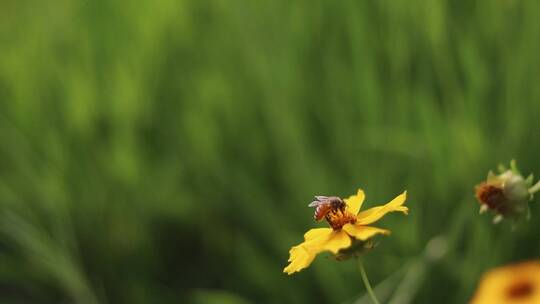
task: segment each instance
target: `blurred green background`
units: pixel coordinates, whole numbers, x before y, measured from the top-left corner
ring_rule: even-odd
[[[384,303],[393,296],[396,303],[464,303],[471,297],[481,273],[494,266],[539,256],[538,230],[540,209],[532,205],[532,220],[512,230],[509,224],[491,226],[491,216],[479,216],[473,190],[490,169],[515,157],[523,173],[540,172],[538,126],[540,107],[540,3],[533,1],[224,1],[50,1],[6,0],[0,1],[0,302],[11,303],[353,303],[365,293],[355,261],[337,262],[320,255],[311,267],[291,277],[282,273],[291,246],[301,242],[304,231],[317,226],[307,205],[314,194],[348,196],[361,186],[367,193],[366,207],[384,203],[407,188],[410,216],[391,214],[376,226],[392,229],[392,236],[381,238],[378,248],[366,256],[366,268],[373,285],[385,282],[379,290]],[[447,254],[430,262],[424,258],[426,244],[436,236]]]

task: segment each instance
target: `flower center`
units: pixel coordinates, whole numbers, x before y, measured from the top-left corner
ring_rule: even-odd
[[[504,206],[505,198],[504,193],[502,187],[497,187],[497,186],[485,183],[482,183],[476,187],[476,196],[479,202],[488,206],[490,209],[495,210],[499,209]]]
[[[531,296],[534,292],[534,287],[532,283],[528,281],[522,281],[512,285],[508,288],[507,293],[507,297],[510,299],[522,299]]]
[[[352,223],[354,224],[356,221],[356,216],[355,216],[351,213],[343,209],[336,209],[332,210],[326,214],[325,218],[330,225],[334,230],[338,230],[342,228],[345,224]]]

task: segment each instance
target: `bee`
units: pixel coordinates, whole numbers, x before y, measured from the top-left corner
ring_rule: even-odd
[[[329,197],[325,196],[315,196],[316,200],[310,203],[307,207],[315,207],[314,220],[319,221],[326,217],[330,212],[335,213],[339,211],[344,212],[346,207],[346,204],[341,198],[333,196]]]

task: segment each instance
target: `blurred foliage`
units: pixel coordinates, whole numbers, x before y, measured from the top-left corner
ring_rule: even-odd
[[[282,274],[290,246],[301,241],[303,232],[314,225],[308,204],[313,194],[349,195],[362,186],[367,192],[367,206],[385,202],[407,188],[410,216],[388,216],[379,226],[393,230],[366,259],[367,272],[375,285],[421,255],[429,239],[444,234],[450,249],[441,261],[431,265],[410,295],[416,303],[464,303],[471,295],[482,272],[498,264],[539,256],[537,227],[540,220],[540,209],[532,205],[532,220],[512,230],[508,225],[492,226],[490,217],[479,215],[472,189],[495,164],[516,158],[524,174],[540,171],[537,123],[540,117],[540,4],[533,1],[264,1],[53,1],[3,0],[0,6],[0,300],[4,303],[314,303],[350,303],[365,293],[354,261],[340,263],[319,257],[311,268],[291,277]]]

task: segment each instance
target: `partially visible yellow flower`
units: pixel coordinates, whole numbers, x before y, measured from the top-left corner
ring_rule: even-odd
[[[359,211],[365,198],[363,190],[359,189],[355,195],[343,200],[344,204],[341,209],[337,209],[330,212],[325,218],[333,228],[319,228],[311,229],[304,234],[304,242],[290,249],[289,265],[283,271],[289,275],[308,267],[312,262],[318,253],[329,251],[334,254],[338,254],[340,250],[349,248],[355,240],[365,241],[378,234],[382,234],[386,235],[391,234],[389,230],[368,226],[366,226],[377,221],[389,212],[398,211],[408,214],[408,208],[403,205],[406,199],[406,191],[401,194],[385,205],[376,207],[360,212]],[[336,197],[322,197],[325,199],[331,199],[342,200]],[[321,197],[315,197],[319,200]]]
[[[540,303],[540,261],[531,261],[497,268],[490,271],[483,275],[476,293],[471,301],[471,304],[535,304]]]

